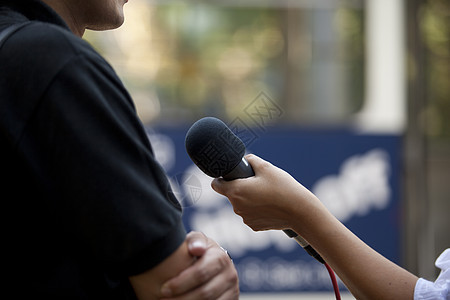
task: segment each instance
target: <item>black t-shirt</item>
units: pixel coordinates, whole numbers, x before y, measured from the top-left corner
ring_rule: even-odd
[[[2,281],[2,293],[13,290],[12,298],[22,299],[30,296],[37,297],[65,299],[125,299],[133,296],[127,280],[128,276],[138,274],[155,266],[176,250],[185,238],[185,232],[181,220],[181,209],[171,190],[163,170],[155,160],[150,144],[129,95],[111,67],[89,44],[72,34],[56,13],[38,0],[0,0],[0,31],[14,23],[34,21],[12,35],[0,50],[0,140],[1,190],[3,274],[7,279]]]

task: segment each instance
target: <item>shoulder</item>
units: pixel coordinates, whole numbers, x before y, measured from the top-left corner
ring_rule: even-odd
[[[420,278],[417,282],[415,287],[414,296],[414,300],[440,299],[444,300],[449,299],[450,293],[450,249],[446,249],[438,258],[436,261],[436,267],[440,268],[441,270],[440,274],[437,279],[433,282]]]
[[[97,53],[89,43],[75,35],[67,29],[53,24],[43,22],[33,21],[16,32],[7,39],[2,48],[0,54],[0,59],[1,69],[11,75],[21,76],[21,81],[33,79],[34,80],[39,80],[44,86],[46,81],[51,81],[54,76],[71,61],[83,59],[98,67],[108,71],[113,71],[110,65],[105,61],[101,55]]]
[[[82,93],[95,83],[104,87],[121,86],[120,81],[111,67],[87,42],[79,38],[63,27],[41,22],[32,22],[10,36],[3,45],[0,52],[0,74],[6,74],[0,77],[0,116],[8,116],[9,123],[8,128],[23,128],[22,123],[30,117],[40,103],[63,103],[68,100],[69,96],[76,96],[74,92]],[[48,95],[50,90],[58,90],[59,94],[54,93],[55,99]],[[89,86],[82,85],[90,77],[92,79]],[[4,117],[0,125],[7,121]],[[17,126],[18,121],[22,126]]]
[[[7,57],[20,59],[23,64],[31,61],[35,65],[45,68],[59,66],[63,64],[77,56],[82,55],[89,57],[94,57],[101,60],[101,56],[85,41],[66,29],[52,24],[41,22],[33,22],[24,27],[10,37],[4,45],[3,54]]]
[[[71,72],[73,76],[82,76],[88,66],[92,69],[101,70],[96,74],[107,74],[111,76],[107,80],[119,81],[117,78],[113,69],[88,43],[65,28],[55,25],[47,23],[33,21],[10,36],[3,46],[0,52],[0,73],[9,74],[2,80],[0,80],[0,88],[12,90],[17,90],[17,86],[22,86],[26,85],[28,91],[32,92],[31,96],[25,91],[20,92],[20,98],[37,98],[46,91],[48,87],[62,71]]]
[[[450,269],[450,248],[447,248],[438,258],[436,261],[436,266],[442,270],[446,270]]]

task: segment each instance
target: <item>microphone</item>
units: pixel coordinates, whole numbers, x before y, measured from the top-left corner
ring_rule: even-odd
[[[218,119],[213,117],[205,117],[195,122],[187,132],[185,142],[185,146],[188,154],[194,163],[206,174],[211,177],[217,178],[221,177],[228,181],[240,178],[247,178],[255,175],[251,165],[244,159],[245,151],[245,146],[241,139],[232,132],[225,123]],[[284,233],[295,240],[310,255],[323,264],[325,263],[321,256],[300,236],[292,230],[286,229]]]
[[[217,178],[222,177],[226,180],[231,180],[239,178],[244,178],[254,176],[253,170],[245,159],[245,146],[241,140],[219,119],[211,117],[205,117],[194,123],[188,131],[186,135],[185,144],[187,152],[194,163],[206,174],[211,177]]]

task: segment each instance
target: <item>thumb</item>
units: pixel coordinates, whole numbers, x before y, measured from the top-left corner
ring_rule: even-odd
[[[271,165],[271,164],[258,156],[257,156],[253,154],[249,154],[245,156],[245,158],[252,167],[256,173],[261,167],[262,167],[266,165]]]
[[[199,232],[191,232],[187,234],[186,239],[188,246],[188,250],[191,255],[195,257],[199,257],[203,255],[205,253],[208,246],[208,239],[203,233]]]
[[[257,161],[262,159],[260,158],[254,154],[247,154],[246,156],[245,154],[245,158],[249,163],[251,162],[255,162],[253,163],[259,162]]]

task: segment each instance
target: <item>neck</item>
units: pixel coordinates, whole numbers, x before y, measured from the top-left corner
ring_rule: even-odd
[[[66,23],[72,32],[79,37],[82,37],[84,33],[86,28],[77,16],[76,11],[70,5],[68,1],[60,0],[41,0],[57,12]]]

